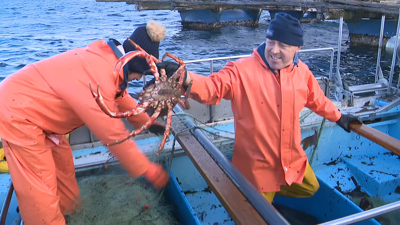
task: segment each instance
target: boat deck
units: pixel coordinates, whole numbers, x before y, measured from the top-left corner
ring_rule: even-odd
[[[320,182],[320,189],[311,198],[294,198],[276,197],[272,205],[265,200],[234,167],[229,160],[232,154],[231,146],[234,141],[234,121],[229,101],[223,101],[214,107],[191,102],[191,109],[184,111],[178,106],[174,107],[173,130],[162,153],[171,156],[171,164],[167,165],[171,172],[172,181],[166,190],[179,211],[177,216],[183,224],[263,224],[349,224],[360,222],[359,224],[380,224],[397,223],[400,218],[400,213],[396,212],[388,217],[381,215],[400,208],[399,172],[400,138],[400,107],[399,84],[392,86],[393,76],[392,70],[389,79],[389,86],[376,82],[379,87],[379,92],[375,89],[370,89],[370,85],[352,87],[345,89],[339,85],[332,87],[333,80],[341,84],[340,70],[334,76],[331,67],[329,77],[318,77],[317,79],[326,96],[335,97],[334,104],[344,113],[350,112],[362,118],[364,122],[359,130],[351,126],[353,132],[347,133],[335,123],[330,122],[306,108],[300,114],[301,134],[303,140],[317,134],[316,142],[310,142],[305,150],[311,166]],[[101,167],[114,160],[107,150],[84,125],[70,134],[70,143],[73,149],[75,167],[78,172],[95,167]],[[7,212],[7,225],[12,223],[18,217],[16,197],[14,193],[8,206],[6,202],[10,185],[10,175],[3,172],[0,176],[0,200],[4,200],[2,212]],[[154,155],[158,148],[161,138],[145,132],[135,137],[136,142],[141,150],[149,155]],[[364,135],[368,130],[362,129],[364,125],[375,132],[372,136]],[[362,97],[356,94],[368,91],[374,94],[369,97]],[[320,49],[332,51],[331,66],[333,65],[333,48]],[[338,46],[338,61],[340,61],[340,44]],[[124,119],[128,129],[134,129]],[[367,202],[367,206],[361,205],[362,201]],[[224,60],[234,58],[227,56]],[[189,63],[202,62],[198,60]],[[329,92],[334,91],[333,96]]]

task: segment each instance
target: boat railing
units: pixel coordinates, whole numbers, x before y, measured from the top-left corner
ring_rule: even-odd
[[[338,43],[338,47],[310,49],[302,49],[299,53],[305,52],[330,51],[331,55],[329,73],[329,81],[335,96],[338,101],[348,101],[348,106],[353,106],[354,99],[356,94],[371,92],[375,92],[376,97],[388,96],[392,96],[392,99],[385,105],[376,110],[356,114],[359,116],[374,114],[387,111],[395,107],[400,104],[400,97],[397,96],[400,82],[400,76],[397,86],[392,85],[397,56],[396,57],[398,44],[397,42],[399,34],[400,20],[399,20],[397,28],[395,48],[394,47],[391,70],[389,76],[389,81],[384,78],[380,64],[385,16],[382,16],[381,29],[376,69],[375,82],[371,84],[369,84],[350,86],[344,85],[340,73],[340,57],[342,36],[343,18],[340,18],[340,25]],[[327,222],[322,224],[326,225],[335,224],[352,224],[367,220],[400,209],[400,201],[392,203],[379,207]],[[210,63],[210,73],[214,72],[214,61],[236,59],[251,56],[249,55],[240,55],[238,56],[233,56],[212,58],[196,60],[185,61],[186,64],[208,62]],[[333,67],[335,50],[337,53],[337,60],[336,73],[333,75]],[[213,106],[209,106],[211,114],[213,112],[212,108]]]
[[[400,201],[396,201],[398,202],[391,203],[378,207],[365,211],[351,215],[334,220],[327,222],[318,224],[321,225],[341,225],[354,224],[360,222],[388,213],[392,212],[396,210],[400,209]]]
[[[393,57],[390,75],[388,81],[383,77],[382,70],[380,66],[380,62],[385,16],[382,16],[380,39],[378,53],[375,78],[375,82],[371,84],[367,84],[351,86],[343,85],[343,84],[340,72],[340,60],[342,36],[343,24],[343,18],[340,18],[339,27],[338,43],[337,47],[330,47],[307,49],[301,49],[299,53],[306,53],[322,51],[330,51],[329,70],[328,78],[324,77],[318,77],[326,79],[317,79],[326,96],[331,96],[331,92],[336,98],[336,100],[341,101],[342,103],[347,101],[347,106],[353,106],[354,104],[355,95],[358,94],[370,92],[375,92],[375,97],[392,97],[388,101],[387,105],[374,110],[370,110],[366,112],[355,113],[360,116],[369,115],[373,115],[380,112],[384,112],[393,108],[400,104],[400,96],[398,96],[398,91],[400,82],[400,78],[396,88],[389,84],[393,81],[395,63],[397,51],[393,51]],[[209,62],[210,63],[209,68],[210,73],[214,73],[214,62],[218,61],[236,59],[250,56],[248,53],[247,55],[243,55],[220,57],[185,61],[186,64]],[[208,118],[203,121],[216,122],[219,118],[214,114],[216,114],[214,105],[208,105]],[[91,139],[90,145],[97,141],[89,130],[89,135]],[[333,73],[335,52],[337,54],[336,65],[336,71]],[[399,38],[399,24],[398,26],[396,40]],[[397,40],[394,46],[398,46]],[[328,86],[326,88],[322,87],[324,85]]]
[[[343,17],[340,18],[339,25],[338,43],[337,47],[331,47],[308,49],[301,49],[298,53],[305,53],[321,51],[330,51],[330,60],[329,73],[328,77],[329,81],[328,85],[329,87],[325,93],[328,98],[332,92],[337,101],[347,101],[347,106],[354,106],[354,100],[357,95],[367,93],[374,93],[375,97],[387,98],[390,105],[385,109],[390,109],[400,104],[399,87],[400,89],[400,75],[399,77],[397,85],[392,85],[397,56],[397,51],[394,49],[393,54],[389,79],[385,79],[380,64],[381,60],[382,44],[384,32],[385,17],[383,14],[381,21],[380,35],[375,77],[375,82],[370,84],[355,85],[351,86],[345,85],[342,79],[340,71],[341,52],[341,48],[343,28]],[[236,59],[251,56],[249,55],[240,55],[236,56],[233,56],[210,58],[195,60],[189,60],[184,62],[187,64],[209,62],[210,64],[210,73],[214,73],[214,62],[224,60]],[[396,50],[399,44],[398,42],[400,21],[399,19],[394,47]],[[335,53],[337,54],[336,65],[336,69],[335,73],[333,72],[334,66],[334,61]],[[213,112],[213,106],[210,106],[211,117],[209,121],[214,122],[212,114]],[[368,112],[374,114],[378,112]],[[389,99],[386,97],[393,97]]]
[[[375,92],[377,96],[390,96],[397,95],[397,90],[399,89],[400,79],[398,84],[394,88],[391,84],[393,80],[396,55],[396,50],[394,50],[391,70],[388,81],[384,79],[380,65],[383,32],[385,17],[382,16],[381,34],[379,46],[375,78],[375,82],[371,84],[358,85],[346,87],[343,83],[340,73],[340,58],[343,22],[343,18],[340,19],[340,25],[338,43],[338,47],[332,47],[309,49],[301,49],[299,53],[305,53],[323,51],[330,51],[329,84],[329,91],[324,93],[328,96],[330,95],[330,91],[333,91],[336,98],[340,101],[344,101],[348,100],[350,107],[356,94],[371,92]],[[400,209],[400,201],[366,211],[324,223],[322,224],[351,224],[370,219],[376,216],[381,215]],[[195,60],[189,60],[184,62],[187,64],[209,62],[210,64],[210,73],[214,73],[214,63],[218,61],[236,59],[251,56],[249,55],[236,55],[238,56],[233,56],[210,58]],[[400,97],[396,96],[389,103],[372,112],[373,113],[385,112],[400,104]],[[214,122],[213,109],[214,106],[210,105],[210,112],[211,116],[209,121]],[[337,55],[336,71],[333,73],[334,65],[334,61],[335,51]],[[359,116],[371,114],[371,111],[357,114]],[[271,216],[270,212],[264,212],[263,217]],[[398,26],[396,39],[397,41],[399,34],[399,23]],[[277,217],[274,219],[281,219],[279,214],[272,214]],[[398,44],[396,40],[395,47],[397,49]],[[246,187],[247,186],[243,184],[241,188]]]
[[[228,60],[232,59],[236,59],[250,56],[250,54],[246,54],[248,55],[229,56],[225,57],[205,58],[207,59],[191,60],[185,61],[185,64],[197,63],[204,62],[210,62],[210,73],[213,73],[214,71],[214,61]],[[331,53],[330,63],[329,72],[329,79],[332,79],[333,66],[334,62],[334,55],[335,51],[336,51],[334,47],[326,47],[322,48],[304,49],[302,49],[298,52],[300,53],[310,52],[325,51],[330,51]]]
[[[358,116],[372,115],[376,115],[378,113],[386,112],[392,109],[398,105],[400,104],[400,97],[397,97],[397,98],[393,100],[387,104],[383,106],[376,109],[376,110],[365,112],[353,113]]]
[[[339,99],[348,100],[349,106],[353,106],[354,100],[355,95],[364,93],[375,92],[376,97],[386,97],[395,96],[391,99],[386,98],[388,102],[388,104],[372,111],[366,112],[355,113],[357,116],[374,115],[381,112],[385,112],[395,107],[400,104],[399,87],[400,89],[400,74],[399,76],[397,85],[393,85],[393,80],[397,57],[398,42],[400,29],[400,19],[398,19],[397,29],[395,38],[395,42],[393,47],[391,67],[389,75],[389,80],[385,79],[383,75],[382,69],[380,64],[381,62],[382,45],[384,33],[385,19],[387,18],[382,14],[381,21],[379,43],[377,57],[376,69],[375,74],[375,82],[371,84],[357,85],[353,86],[349,86],[347,89],[343,86],[337,85],[335,96]],[[343,24],[343,18],[340,18],[340,26],[338,46],[338,56],[337,77],[341,77],[339,72],[341,45],[341,36]],[[339,98],[339,93],[343,93],[342,98]],[[400,14],[400,8],[399,11]]]
[[[342,88],[338,88],[337,92],[343,92],[346,98],[350,100],[350,105],[352,105],[354,98],[354,94],[357,94],[369,92],[375,92],[379,96],[389,96],[398,95],[400,86],[400,76],[399,76],[397,85],[393,84],[394,71],[396,66],[398,43],[400,29],[400,20],[398,20],[397,29],[395,38],[395,42],[393,47],[391,67],[390,72],[388,78],[390,79],[385,79],[383,75],[382,69],[380,63],[381,63],[381,59],[382,45],[384,33],[385,19],[386,19],[385,15],[382,15],[381,20],[380,34],[378,50],[377,57],[376,69],[375,74],[375,83],[371,84],[359,85],[355,86],[351,86],[346,90]],[[343,18],[341,18],[340,23],[341,31],[343,24]],[[338,45],[338,56],[340,55],[340,51],[341,45]],[[400,8],[399,11],[400,14]]]
[[[301,53],[317,52],[322,51],[329,51],[330,53],[330,64],[329,69],[328,82],[326,81],[327,77],[322,77],[317,79],[326,96],[330,95],[331,84],[330,86],[329,81],[333,79],[333,75],[334,57],[336,49],[333,47],[324,47],[324,48],[302,49],[298,52]],[[237,59],[250,56],[249,54],[247,55],[240,55],[234,56],[220,57],[210,58],[195,60],[191,60],[185,61],[185,65],[186,64],[200,63],[209,62],[210,73],[214,73],[214,62],[219,61],[235,59]],[[209,111],[209,117],[208,121],[213,122],[215,122],[217,118],[215,116],[215,112],[214,108],[217,106],[212,105],[208,105]],[[329,87],[324,88],[323,85],[327,85]],[[326,78],[324,79],[321,78]]]

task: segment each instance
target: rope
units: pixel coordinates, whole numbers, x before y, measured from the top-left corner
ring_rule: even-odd
[[[311,166],[314,160],[315,155],[318,149],[318,144],[322,133],[324,129],[325,121],[326,123],[326,118],[323,118],[319,129],[318,132],[317,142],[316,143],[314,149],[311,154],[310,161],[309,159],[310,166]],[[309,111],[300,117],[300,124],[304,122],[305,119],[313,113],[312,109],[311,111],[310,109]]]
[[[174,136],[171,152],[169,158],[169,164],[168,162],[169,167],[169,171],[170,171],[172,167],[172,163],[173,155],[175,151],[175,146],[178,135],[187,131],[192,131],[196,129],[199,129],[215,136],[224,138],[229,140],[233,140],[235,139],[227,136],[225,136],[221,135],[208,130],[200,126],[202,126],[202,125],[215,130],[222,132],[229,133],[234,135],[236,133],[234,132],[226,131],[219,129],[207,124],[202,122],[189,114],[182,112],[183,113],[179,113],[172,115],[181,119],[184,118],[190,118],[197,122],[201,123],[200,124],[190,128],[183,129],[175,133]]]
[[[309,110],[309,111],[300,117],[300,124],[303,123],[306,118],[314,112],[311,110]]]
[[[310,159],[310,165],[311,167],[314,159],[315,154],[317,151],[318,144],[323,130],[325,122],[326,122],[326,118],[323,118],[323,119],[320,126],[318,134],[317,142],[315,146],[313,151],[312,152]]]

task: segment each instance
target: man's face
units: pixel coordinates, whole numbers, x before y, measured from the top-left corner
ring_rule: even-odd
[[[299,46],[292,46],[275,40],[271,40],[267,38],[266,40],[265,55],[266,60],[272,69],[279,70],[284,68],[290,65],[293,61],[294,55],[302,48]]]

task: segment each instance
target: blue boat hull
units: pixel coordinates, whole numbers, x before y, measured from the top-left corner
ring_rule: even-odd
[[[294,198],[276,197],[273,204],[285,215],[286,209],[295,210],[300,213],[300,221],[315,219],[318,224],[363,211],[361,207],[351,200],[351,192],[359,188],[371,197],[378,196],[387,202],[398,201],[400,197],[397,189],[400,183],[397,177],[399,158],[388,150],[363,137],[353,133],[348,134],[335,124],[328,121],[321,132],[317,148],[313,147],[306,150],[311,165],[320,182],[320,188],[314,196],[309,198]],[[235,224],[231,217],[188,157],[186,155],[173,158],[171,166],[171,181],[165,191],[165,196],[177,209],[176,217],[183,224]],[[369,125],[378,130],[399,139],[400,135],[400,108],[398,105],[389,111],[377,115],[378,121]],[[89,158],[105,156],[102,160],[96,159],[100,166],[102,161],[108,159],[108,150],[103,146],[74,149],[73,153],[77,164],[82,160],[90,161]],[[305,138],[313,134],[323,121],[320,117],[311,115],[304,120],[302,127],[302,137]],[[210,132],[218,131],[220,135],[231,135],[234,130],[233,120],[206,128]],[[6,224],[11,224],[18,215],[16,210],[17,204],[14,194],[11,202]],[[137,139],[138,146],[144,150],[150,145],[159,142],[158,138],[151,137]],[[10,178],[9,174],[1,174],[0,180],[2,184],[1,196],[4,200]],[[360,224],[379,224],[376,220],[370,219]],[[286,218],[288,221],[299,220],[298,216]],[[168,141],[166,147],[168,152],[172,141]],[[80,138],[74,138],[71,142],[77,142]],[[376,104],[386,104],[377,100]],[[78,173],[83,169],[77,169]],[[171,135],[170,140],[174,140]],[[231,157],[228,152],[227,157]],[[195,104],[191,105],[196,108]]]
[[[260,10],[217,10],[206,9],[202,10],[179,10],[181,18],[181,22],[184,27],[196,29],[214,29],[222,27],[231,24],[245,26],[254,27],[258,26],[258,22],[262,11]]]
[[[317,142],[309,145],[305,152],[308,156],[308,160],[320,183],[320,188],[315,195],[309,198],[292,198],[276,197],[273,203],[289,221],[300,220],[306,224],[321,223],[333,220],[369,209],[361,205],[358,194],[362,193],[366,200],[375,206],[381,206],[374,202],[374,198],[378,198],[385,204],[400,200],[399,156],[372,141],[353,132],[347,133],[335,123],[329,122],[305,107],[300,114],[301,133],[302,139],[318,133]],[[233,216],[228,213],[229,209],[225,209],[220,189],[213,187],[218,193],[214,193],[210,187],[213,180],[203,178],[205,173],[190,153],[190,146],[186,146],[186,153],[180,145],[182,141],[175,145],[175,138],[171,134],[164,148],[164,154],[170,153],[172,160],[168,166],[171,170],[171,181],[165,191],[165,196],[177,210],[176,218],[183,224],[234,224]],[[218,153],[224,153],[228,163],[232,156],[232,145],[235,135],[234,121],[230,101],[223,100],[217,105],[204,105],[189,99],[191,108],[180,113],[175,113],[174,120],[185,118],[189,120],[194,117],[200,126],[193,130],[199,132],[204,131],[204,138],[219,148]],[[334,104],[344,113],[348,112],[355,113],[362,117],[369,126],[396,139],[400,139],[400,97],[394,100],[390,98],[385,102],[382,97],[371,96],[365,97],[356,96],[350,106],[348,100],[333,100]],[[110,158],[109,152],[84,125],[70,134],[69,140],[73,150],[74,160],[77,173],[89,169],[103,166]],[[160,138],[148,133],[144,132],[134,137],[135,141],[141,150],[148,155],[155,155],[160,143]],[[6,198],[10,181],[10,174],[0,174],[0,201]],[[18,217],[16,198],[13,194],[7,216],[6,224],[12,224],[13,220]],[[317,81],[326,96],[330,96],[330,86],[327,77],[317,77]],[[237,188],[231,188],[241,191],[240,184],[234,175],[229,177],[232,167],[223,169],[223,176],[228,177]],[[220,170],[224,164],[213,157],[209,161]],[[205,150],[204,140],[201,144],[194,132],[185,136],[193,135],[192,143],[198,141]],[[253,212],[257,211],[252,198],[246,198]],[[375,220],[369,218],[361,224],[380,224]],[[173,125],[174,132],[179,132],[187,129]],[[200,160],[204,154],[210,156],[209,152],[205,151],[197,156]],[[123,120],[130,131],[134,129],[127,121]],[[260,199],[265,200],[255,189],[247,189],[260,195]],[[222,183],[225,192],[229,182]],[[217,176],[214,168],[210,172],[212,176]],[[262,202],[265,209],[271,206],[266,203]],[[196,152],[202,152],[201,148],[196,148]]]
[[[300,20],[302,22],[300,23],[305,23],[313,21],[318,19],[317,16],[318,13],[315,11],[308,11],[304,13],[303,11],[285,10],[269,10],[270,15],[271,19],[274,19],[276,14],[279,13],[285,13],[290,15]]]
[[[371,19],[365,18],[367,19],[351,20],[345,20],[349,31],[350,43],[353,45],[356,45],[378,47],[379,46],[379,42],[381,23],[381,19]],[[397,24],[397,20],[390,19],[386,19],[384,24],[384,28],[382,46],[386,46],[387,41],[392,37],[396,36]]]
[[[315,195],[309,198],[292,198],[276,196],[274,200],[274,205],[283,205],[292,209],[312,215],[316,218],[316,223],[312,223],[314,224],[321,223],[358,213],[363,211],[359,206],[352,202],[340,192],[326,183],[322,180],[318,178],[320,186],[319,190],[315,194]],[[376,225],[380,224],[375,219],[371,219],[357,224],[364,225]]]

